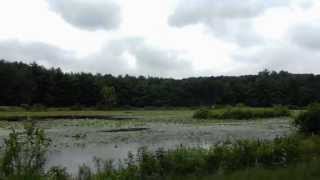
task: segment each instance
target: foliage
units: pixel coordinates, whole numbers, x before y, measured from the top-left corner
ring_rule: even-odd
[[[290,116],[290,112],[288,108],[280,106],[276,106],[278,107],[268,108],[260,108],[240,107],[233,107],[221,109],[211,109],[213,110],[205,109],[201,109],[195,112],[193,116],[194,118],[201,119],[210,119],[208,118],[217,119],[245,119],[264,118],[268,118],[279,117]]]
[[[0,166],[0,177],[7,179],[38,179],[44,175],[44,167],[46,160],[46,155],[47,148],[49,144],[49,140],[45,136],[44,131],[35,127],[33,123],[27,123],[24,128],[24,132],[18,132],[13,129],[9,136],[9,138],[5,140],[4,147],[4,151],[1,157]]]
[[[116,91],[116,100],[109,99],[111,104],[116,101],[117,106],[123,107],[127,106],[136,107],[163,107],[168,106],[172,107],[183,106],[210,106],[222,104],[227,104],[234,105],[243,103],[249,106],[270,107],[276,104],[298,107],[305,106],[313,102],[320,101],[320,96],[318,92],[320,88],[320,76],[311,74],[292,74],[282,71],[278,72],[262,71],[258,75],[238,76],[201,77],[197,78],[175,79],[149,77],[117,76],[86,73],[64,73],[58,68],[47,69],[34,63],[32,64],[27,64],[19,62],[9,62],[0,60],[0,84],[6,84],[0,88],[0,106],[18,106],[22,105],[27,108],[35,104],[41,104],[47,107],[56,107],[80,105],[85,107],[98,105],[102,103],[101,101],[106,100],[104,90],[107,86],[111,92]]]
[[[300,131],[306,133],[310,133],[319,134],[320,132],[320,104],[313,104],[308,107],[307,111],[300,113],[295,119],[294,124],[298,127]]]
[[[208,109],[202,109],[204,108],[200,109],[194,112],[196,113],[193,114],[193,118],[200,119],[205,119],[209,117],[210,117],[210,110]]]
[[[102,101],[102,105],[107,105],[105,106],[111,107],[115,105],[116,105],[117,101],[117,99],[116,92],[114,87],[110,87],[106,86],[101,89]]]

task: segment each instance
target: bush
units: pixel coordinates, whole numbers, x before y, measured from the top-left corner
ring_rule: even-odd
[[[202,109],[196,111],[193,117],[195,118],[202,119],[207,119],[211,118],[218,119],[244,119],[265,118],[269,118],[280,117],[289,116],[290,112],[288,108],[280,106],[276,107],[270,108],[260,108],[240,107],[231,107],[223,109],[212,109],[214,110]]]
[[[210,115],[210,110],[208,109],[202,109],[198,110],[194,113],[193,118],[200,119],[205,119],[209,117]]]
[[[295,119],[294,123],[296,127],[298,127],[301,132],[309,134],[319,134],[320,132],[320,104],[313,104],[308,107],[307,111],[300,113]]]

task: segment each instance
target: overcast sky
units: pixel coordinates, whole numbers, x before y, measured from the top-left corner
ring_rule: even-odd
[[[22,0],[2,0],[0,8],[0,59],[11,61],[36,62],[47,67],[60,67],[66,71],[80,72],[105,73],[116,75],[124,74],[180,78],[195,76],[255,74],[264,69],[289,71],[295,73],[320,73],[320,0],[169,0]]]

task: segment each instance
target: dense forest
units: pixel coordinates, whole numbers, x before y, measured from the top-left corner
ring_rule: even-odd
[[[306,74],[293,74],[283,71],[277,72],[265,70],[256,75],[207,77],[188,78],[179,80],[166,78],[124,76],[119,76],[85,73],[67,73],[63,72],[58,68],[52,68],[48,69],[35,63],[27,64],[20,62],[9,62],[1,59],[0,64],[0,106],[8,106],[31,105],[40,104],[46,106],[53,106],[57,107],[68,106],[96,106],[100,105],[125,107],[172,106],[209,106],[217,104],[236,104],[241,103],[252,106],[264,106],[281,105],[304,106],[313,102],[320,101],[320,75]]]

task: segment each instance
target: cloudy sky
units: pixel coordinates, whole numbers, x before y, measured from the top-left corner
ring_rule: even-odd
[[[116,75],[124,74],[180,78],[195,76],[228,75],[254,74],[264,69],[277,70],[284,70],[296,73],[320,73],[320,1],[315,0],[167,0],[38,0],[22,1],[18,0],[2,0],[0,8],[0,59],[11,61],[36,62],[47,67],[60,67],[66,71],[80,72],[106,73]]]

